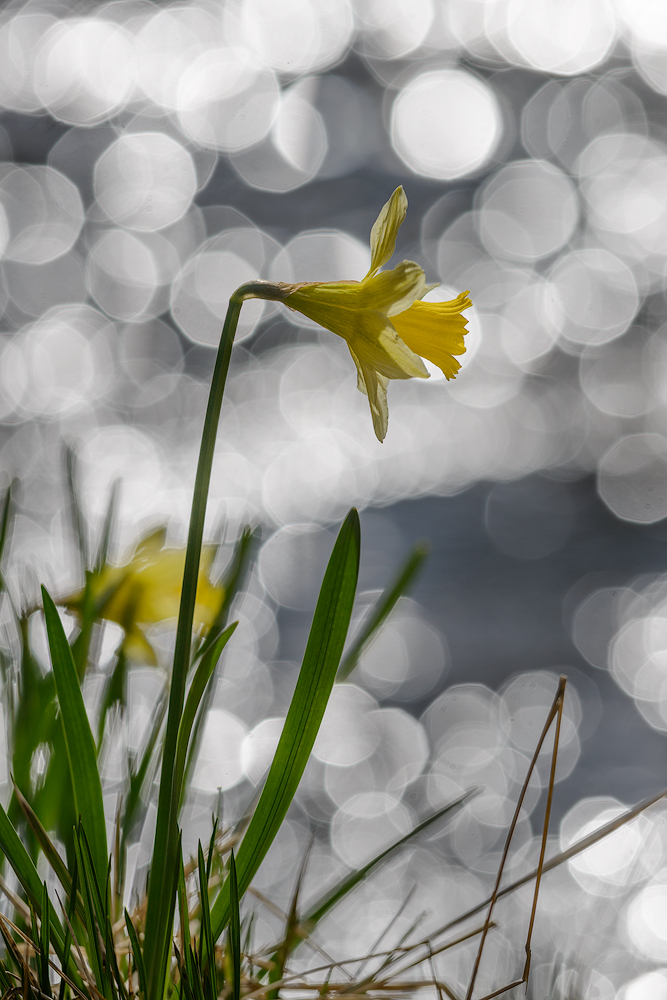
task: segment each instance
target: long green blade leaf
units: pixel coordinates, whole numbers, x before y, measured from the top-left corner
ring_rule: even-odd
[[[106,880],[108,858],[106,830],[101,783],[97,765],[95,741],[91,731],[71,650],[56,608],[46,589],[42,587],[43,602],[49,645],[67,752],[76,810],[82,821],[90,847],[93,865],[98,884],[104,887]]]
[[[257,806],[244,837],[236,859],[239,899],[243,896],[275,837],[293,798],[311,752],[333,686],[349,625],[358,577],[360,549],[360,531],[358,514],[354,507],[348,515],[338,535],[322,584],[299,677],[275,756]],[[227,925],[231,911],[231,885],[228,877],[211,910],[214,940],[218,939]]]
[[[364,865],[339,881],[319,899],[313,903],[307,912],[301,916],[301,924],[313,927],[333,906],[366,878],[370,872],[390,855],[450,812],[459,808],[473,796],[477,793],[478,789],[471,789],[456,800],[438,810],[407,833],[393,842]]]
[[[0,805],[0,849],[6,857],[35,911],[41,916],[41,912],[43,885],[35,866],[4,809]],[[56,914],[52,914],[50,923],[53,943],[61,955],[64,937],[61,926]]]
[[[81,824],[79,824],[74,840],[77,867],[81,880],[81,890],[84,901],[85,911],[85,924],[87,935],[87,954],[95,979],[97,988],[107,1000],[111,1000],[111,991],[109,987],[107,972],[102,953],[102,945],[103,923],[100,927],[100,912],[99,887],[90,863],[90,859],[81,835]]]
[[[23,812],[48,863],[61,884],[68,898],[72,898],[72,879],[66,865],[35,812],[16,785],[14,785],[14,794],[19,806]],[[83,921],[83,903],[79,895],[75,897],[77,914]]]
[[[95,561],[94,570],[100,573],[107,561],[111,539],[120,486],[120,479],[115,479],[112,484],[110,491],[99,543]]]
[[[11,482],[6,491],[0,517],[0,563],[1,563],[9,533],[12,505],[12,488],[14,484]],[[4,578],[0,571],[0,591],[4,590]]]
[[[240,932],[240,916],[238,884],[234,853],[232,849],[230,860],[230,898],[231,906],[229,930],[229,944],[232,960],[232,1000],[240,1000],[241,994],[241,955]]]
[[[233,622],[217,639],[200,661],[190,686],[179,728],[177,747],[174,766],[174,796],[180,801],[188,747],[191,733],[199,705],[216,666],[224,648],[237,627],[238,622]]]
[[[88,543],[85,519],[80,506],[80,491],[78,486],[77,463],[77,458],[75,450],[70,444],[66,444],[65,451],[67,481],[74,536],[76,541],[82,574],[86,571],[88,564]]]
[[[401,596],[407,592],[416,578],[429,551],[428,546],[423,543],[417,543],[393,580],[380,596],[363,627],[344,656],[338,672],[337,681],[344,681],[354,670],[363,651],[390,614]]]
[[[142,997],[146,998],[147,988],[146,971],[137,933],[126,908],[124,912],[125,919],[125,923],[128,935],[133,961],[138,974],[139,986],[139,990]]]

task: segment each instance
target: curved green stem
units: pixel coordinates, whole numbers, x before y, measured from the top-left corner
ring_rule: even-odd
[[[190,663],[195,605],[206,509],[218,425],[234,338],[243,301],[248,298],[283,300],[284,292],[278,284],[262,281],[254,281],[241,286],[231,296],[216,358],[203,429],[193,495],[173,664],[160,784],[154,846],[149,878],[144,947],[144,958],[147,972],[148,1000],[162,1000],[165,990],[173,923],[177,881],[180,862],[178,856],[178,820],[179,798],[174,789],[174,768],[180,722],[183,710],[187,675]]]

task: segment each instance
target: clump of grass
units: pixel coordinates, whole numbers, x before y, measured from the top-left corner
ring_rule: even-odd
[[[257,951],[253,943],[253,913],[243,901],[292,800],[336,676],[344,679],[417,573],[426,552],[421,548],[412,553],[384,592],[342,661],[342,651],[352,607],[359,553],[358,519],[352,511],[340,532],[325,577],[299,679],[275,759],[251,816],[233,826],[213,822],[209,842],[192,859],[183,859],[179,823],[172,862],[154,867],[163,883],[161,898],[169,906],[160,991],[151,982],[151,880],[132,910],[123,909],[128,846],[149,796],[156,769],[164,765],[167,692],[161,698],[142,754],[129,762],[124,799],[116,815],[113,843],[108,846],[98,757],[114,704],[124,707],[126,662],[120,654],[100,699],[98,733],[94,735],[83,700],[82,683],[94,667],[94,626],[100,607],[85,596],[106,564],[116,493],[114,488],[92,568],[87,566],[80,625],[68,641],[54,601],[45,590],[42,598],[53,671],[42,673],[29,642],[28,618],[34,609],[15,609],[15,625],[22,642],[19,662],[2,666],[10,727],[13,794],[7,810],[0,808],[0,847],[17,881],[15,888],[3,877],[0,887],[7,901],[0,928],[5,947],[0,973],[2,996],[45,997],[125,1000],[177,995],[184,1000],[212,1000],[217,996],[273,1000],[284,993],[329,996],[394,996],[428,987],[453,1000],[463,1000],[452,984],[438,980],[433,960],[438,955],[478,941],[465,1000],[471,1000],[498,901],[530,882],[534,893],[526,928],[524,967],[520,978],[499,985],[485,1000],[529,982],[532,938],[542,877],[636,816],[662,796],[654,796],[560,854],[545,859],[566,681],[561,678],[516,804],[491,895],[422,939],[413,925],[391,949],[381,949],[384,933],[371,953],[298,971],[299,949],[311,947],[327,953],[312,937],[329,913],[408,844],[465,805],[476,789],[446,805],[304,906],[300,893],[309,856],[304,856],[287,912],[281,911],[282,937]],[[243,586],[254,539],[248,528],[238,540],[223,583],[213,626],[195,636],[171,769],[170,805],[180,817],[187,772],[192,766],[214,669],[236,625],[226,621],[235,596]],[[533,871],[504,886],[503,873],[532,772],[552,730],[553,748],[538,863]],[[46,774],[37,788],[29,778],[30,760],[43,743],[51,747]],[[4,500],[0,536],[3,546],[10,535],[12,503],[10,490]],[[88,534],[74,487],[72,498],[79,538]],[[75,483],[75,456],[68,454],[71,484]]]

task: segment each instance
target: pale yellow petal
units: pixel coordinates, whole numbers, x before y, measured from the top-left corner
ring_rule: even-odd
[[[124,651],[128,658],[136,663],[143,663],[155,666],[157,662],[155,651],[141,631],[137,627],[131,631],[127,633],[122,643]]]
[[[386,264],[393,255],[398,231],[405,217],[407,209],[407,198],[401,185],[393,193],[389,200],[383,207],[377,219],[372,228],[370,236],[371,258],[371,265],[368,275],[373,275],[378,269]]]
[[[137,544],[133,556],[133,560],[139,557],[143,557],[154,558],[164,546],[166,538],[166,526],[160,526],[142,537]]]
[[[358,300],[362,308],[377,310],[390,317],[404,311],[425,294],[427,287],[423,270],[419,265],[411,261],[403,261],[393,269],[381,272],[361,282],[359,287]]]
[[[357,369],[358,379],[358,389],[368,397],[375,434],[381,443],[386,436],[388,423],[387,389],[388,379],[380,374],[374,368],[364,365],[350,347],[350,353]]]
[[[392,321],[402,341],[414,352],[427,359],[439,367],[448,379],[454,378],[461,366],[453,356],[465,353],[466,349],[464,341],[467,321],[460,313],[472,305],[466,291],[450,302],[427,302],[417,301],[407,310],[401,314],[393,317]]]

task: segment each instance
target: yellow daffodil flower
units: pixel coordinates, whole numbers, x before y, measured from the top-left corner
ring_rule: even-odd
[[[359,390],[368,396],[376,436],[382,442],[386,436],[388,419],[386,392],[389,379],[424,378],[430,377],[421,358],[426,358],[440,368],[447,379],[454,378],[461,366],[454,356],[465,353],[466,320],[460,313],[472,305],[467,292],[448,302],[422,302],[422,297],[436,285],[426,285],[423,269],[415,262],[404,261],[389,271],[380,271],[393,255],[398,231],[405,217],[408,203],[403,187],[398,187],[384,206],[370,233],[371,267],[362,281],[281,283],[282,300],[288,307],[301,313],[325,328],[344,338],[357,369]]]
[[[140,541],[128,563],[120,566],[106,566],[91,578],[91,593],[99,617],[119,624],[125,632],[122,648],[131,660],[156,664],[156,654],[144,634],[144,628],[161,621],[178,617],[186,549],[164,549],[165,529],[159,529]],[[207,575],[215,555],[215,546],[203,546],[199,572],[194,619],[195,625],[207,628],[211,625],[222,604],[224,588],[212,585]],[[84,596],[81,592],[61,601],[72,610],[79,610]]]

